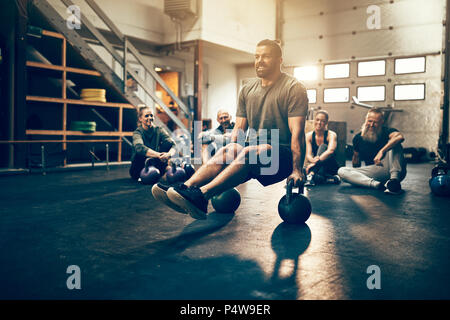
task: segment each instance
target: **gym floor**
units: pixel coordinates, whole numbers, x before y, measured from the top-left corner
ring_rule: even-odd
[[[428,185],[432,164],[409,164],[407,177],[403,184],[404,194],[395,197],[378,191],[352,187],[348,184],[319,186],[306,191],[314,210],[305,226],[283,224],[277,212],[277,204],[285,191],[283,182],[264,188],[254,179],[238,187],[243,201],[234,215],[216,213],[211,209],[207,220],[198,221],[169,209],[153,199],[149,187],[135,183],[128,177],[128,167],[55,173],[8,176],[0,177],[1,198],[0,231],[0,299],[269,299],[450,299],[450,199],[437,197],[430,193]],[[81,289],[68,290],[66,283],[71,274],[66,272],[70,265],[79,266]],[[372,265],[378,266],[381,289],[368,290],[367,282],[373,271],[366,271]]]

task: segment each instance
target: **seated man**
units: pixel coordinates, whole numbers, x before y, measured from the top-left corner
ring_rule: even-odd
[[[305,169],[307,176],[307,181],[304,186],[314,186],[315,184],[326,183],[340,183],[340,179],[337,173],[339,166],[335,157],[335,152],[337,145],[337,136],[335,132],[327,129],[329,115],[325,110],[321,110],[316,113],[314,121],[314,130],[306,134],[306,158],[309,163]]]
[[[383,190],[387,193],[398,194],[402,192],[401,185],[401,181],[406,177],[406,162],[403,156],[403,150],[401,144],[404,140],[403,135],[396,129],[383,126],[384,119],[382,111],[375,109],[371,109],[367,114],[361,132],[356,135],[353,140],[354,153],[352,160],[352,164],[355,169],[343,167],[338,170],[338,174],[343,181],[359,186],[363,186]],[[361,167],[361,161],[364,161],[366,166]]]
[[[209,199],[216,195],[232,188],[253,178],[265,186],[279,182],[285,179],[294,181],[294,185],[300,186],[304,179],[302,170],[305,152],[305,137],[304,132],[305,122],[308,106],[308,100],[305,87],[293,77],[281,71],[282,53],[279,43],[271,40],[263,40],[257,44],[255,56],[255,69],[258,77],[247,82],[241,89],[236,117],[236,124],[231,135],[231,143],[219,150],[207,163],[202,165],[191,178],[183,184],[168,186],[160,183],[152,187],[152,196],[173,208],[172,203],[181,208],[180,212],[189,213],[194,219],[206,219]],[[249,132],[246,142],[241,144],[239,135],[244,133],[248,128]],[[270,153],[269,160],[261,158],[265,155]],[[270,136],[263,136],[268,129]]]
[[[228,144],[231,140],[231,132],[235,124],[231,122],[231,117],[228,111],[224,110],[219,110],[217,113],[217,121],[219,125],[216,129],[200,133],[199,137],[202,141],[202,151],[201,155],[202,159],[202,163],[206,163],[220,148]]]

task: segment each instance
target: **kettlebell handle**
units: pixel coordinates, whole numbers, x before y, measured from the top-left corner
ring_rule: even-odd
[[[145,163],[145,169],[148,169],[149,165],[149,161],[152,160],[150,158],[146,158]]]
[[[292,199],[292,190],[294,187],[294,180],[292,179],[290,179],[287,184],[286,189],[286,200],[288,204],[290,204]],[[304,190],[304,185],[302,182],[301,185],[297,188],[299,188],[299,193],[302,194],[303,194]]]

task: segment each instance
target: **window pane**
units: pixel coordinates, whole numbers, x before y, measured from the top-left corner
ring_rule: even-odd
[[[349,69],[350,67],[348,63],[343,63],[345,64],[337,64],[325,65],[324,68],[324,77],[325,79],[344,78],[349,77]]]
[[[324,89],[324,102],[326,103],[339,102],[348,102],[349,100],[349,88],[332,88],[328,89]]]
[[[411,84],[409,85],[395,85],[394,88],[394,100],[421,100],[425,99],[425,84]]]
[[[309,89],[307,90],[307,94],[309,102],[310,103],[316,103],[316,89]]]
[[[294,69],[294,77],[295,77],[299,80],[316,80],[318,76],[318,68],[315,66],[308,66],[304,67],[298,67]]]
[[[420,72],[425,72],[425,57],[417,57],[413,58],[409,58],[395,59],[395,74],[415,73]]]
[[[368,101],[384,101],[385,99],[385,87],[383,86],[368,86],[366,87],[358,87],[357,90],[357,96],[359,100],[363,102]]]
[[[385,75],[385,68],[386,64],[385,60],[379,60],[377,61],[373,61],[359,62],[358,65],[358,75],[359,77],[370,76]]]

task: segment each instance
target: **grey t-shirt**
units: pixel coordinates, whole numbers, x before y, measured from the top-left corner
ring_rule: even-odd
[[[269,143],[274,143],[274,141],[270,141],[270,129],[279,129],[279,145],[290,146],[291,142],[291,133],[289,129],[288,122],[289,117],[303,116],[306,117],[308,110],[308,101],[306,89],[297,79],[283,72],[278,80],[270,86],[266,87],[262,87],[260,78],[255,78],[248,81],[243,87],[240,92],[236,116],[246,118],[248,123],[248,128],[259,132],[260,129],[267,129],[267,133],[269,137]],[[255,136],[251,134],[252,130],[249,130],[249,135],[248,140],[252,140]]]

